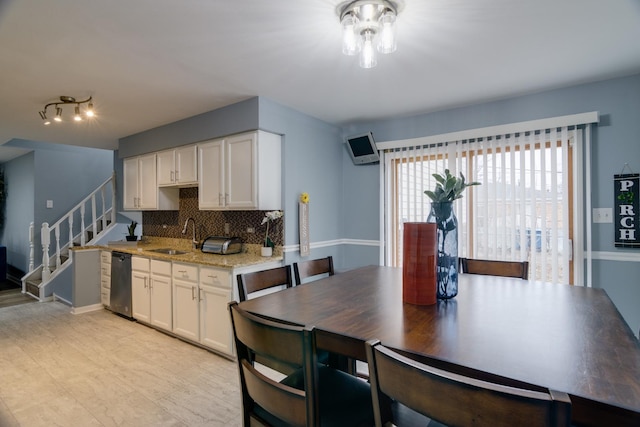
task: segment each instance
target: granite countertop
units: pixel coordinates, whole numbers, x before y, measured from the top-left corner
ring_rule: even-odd
[[[260,245],[243,244],[243,253],[228,255],[221,255],[204,253],[199,249],[193,251],[190,240],[165,238],[145,237],[141,240],[136,242],[119,241],[109,242],[106,246],[74,247],[73,250],[93,249],[97,247],[102,249],[127,253],[157,259],[179,262],[193,263],[231,269],[241,267],[283,260],[281,248],[275,248],[273,257],[264,257],[260,255]],[[167,254],[152,252],[153,249],[168,248],[186,252],[182,254]]]

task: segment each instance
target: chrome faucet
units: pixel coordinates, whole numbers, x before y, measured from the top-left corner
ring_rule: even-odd
[[[198,241],[196,238],[196,227],[195,220],[191,217],[189,217],[185,222],[182,232],[183,235],[186,234],[187,229],[189,221],[190,219],[193,223],[193,227],[192,228],[193,232],[192,239],[192,249],[194,250],[198,249]]]

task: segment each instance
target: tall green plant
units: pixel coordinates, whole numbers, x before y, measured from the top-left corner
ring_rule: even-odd
[[[473,182],[467,183],[463,174],[461,173],[459,178],[451,174],[449,169],[445,169],[445,175],[436,173],[432,174],[436,181],[437,181],[436,186],[434,191],[427,190],[423,192],[435,203],[447,202],[451,202],[462,197],[462,193],[466,188],[471,186],[480,185],[480,182]]]

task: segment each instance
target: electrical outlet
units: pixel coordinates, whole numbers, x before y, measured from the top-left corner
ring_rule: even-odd
[[[255,229],[252,227],[248,227],[247,229],[247,233],[255,233]]]
[[[230,225],[229,223],[225,223],[224,226],[224,232],[225,234],[229,234],[230,232]]]
[[[592,217],[593,223],[612,223],[613,221],[612,212],[612,208],[593,208],[592,213]]]

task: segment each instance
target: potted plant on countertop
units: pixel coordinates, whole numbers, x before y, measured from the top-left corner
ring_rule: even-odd
[[[266,229],[265,237],[261,251],[261,255],[266,257],[270,257],[273,253],[273,249],[275,246],[274,242],[270,239],[269,234],[269,228],[270,222],[282,217],[283,216],[283,212],[279,210],[274,210],[266,213],[262,221],[261,225],[267,224]]]
[[[437,231],[437,269],[436,280],[437,298],[442,299],[448,299],[456,296],[458,287],[458,251],[457,220],[453,208],[453,201],[461,198],[464,190],[471,186],[480,185],[479,181],[467,183],[462,172],[459,178],[451,174],[449,169],[445,169],[445,174],[436,173],[432,175],[437,182],[434,191],[423,191],[432,200],[431,209],[427,222],[435,222]]]
[[[129,241],[136,241],[139,239],[138,238],[135,234],[135,230],[138,224],[136,221],[132,221],[130,225],[128,226],[128,230],[129,234],[126,236],[126,240]]]

